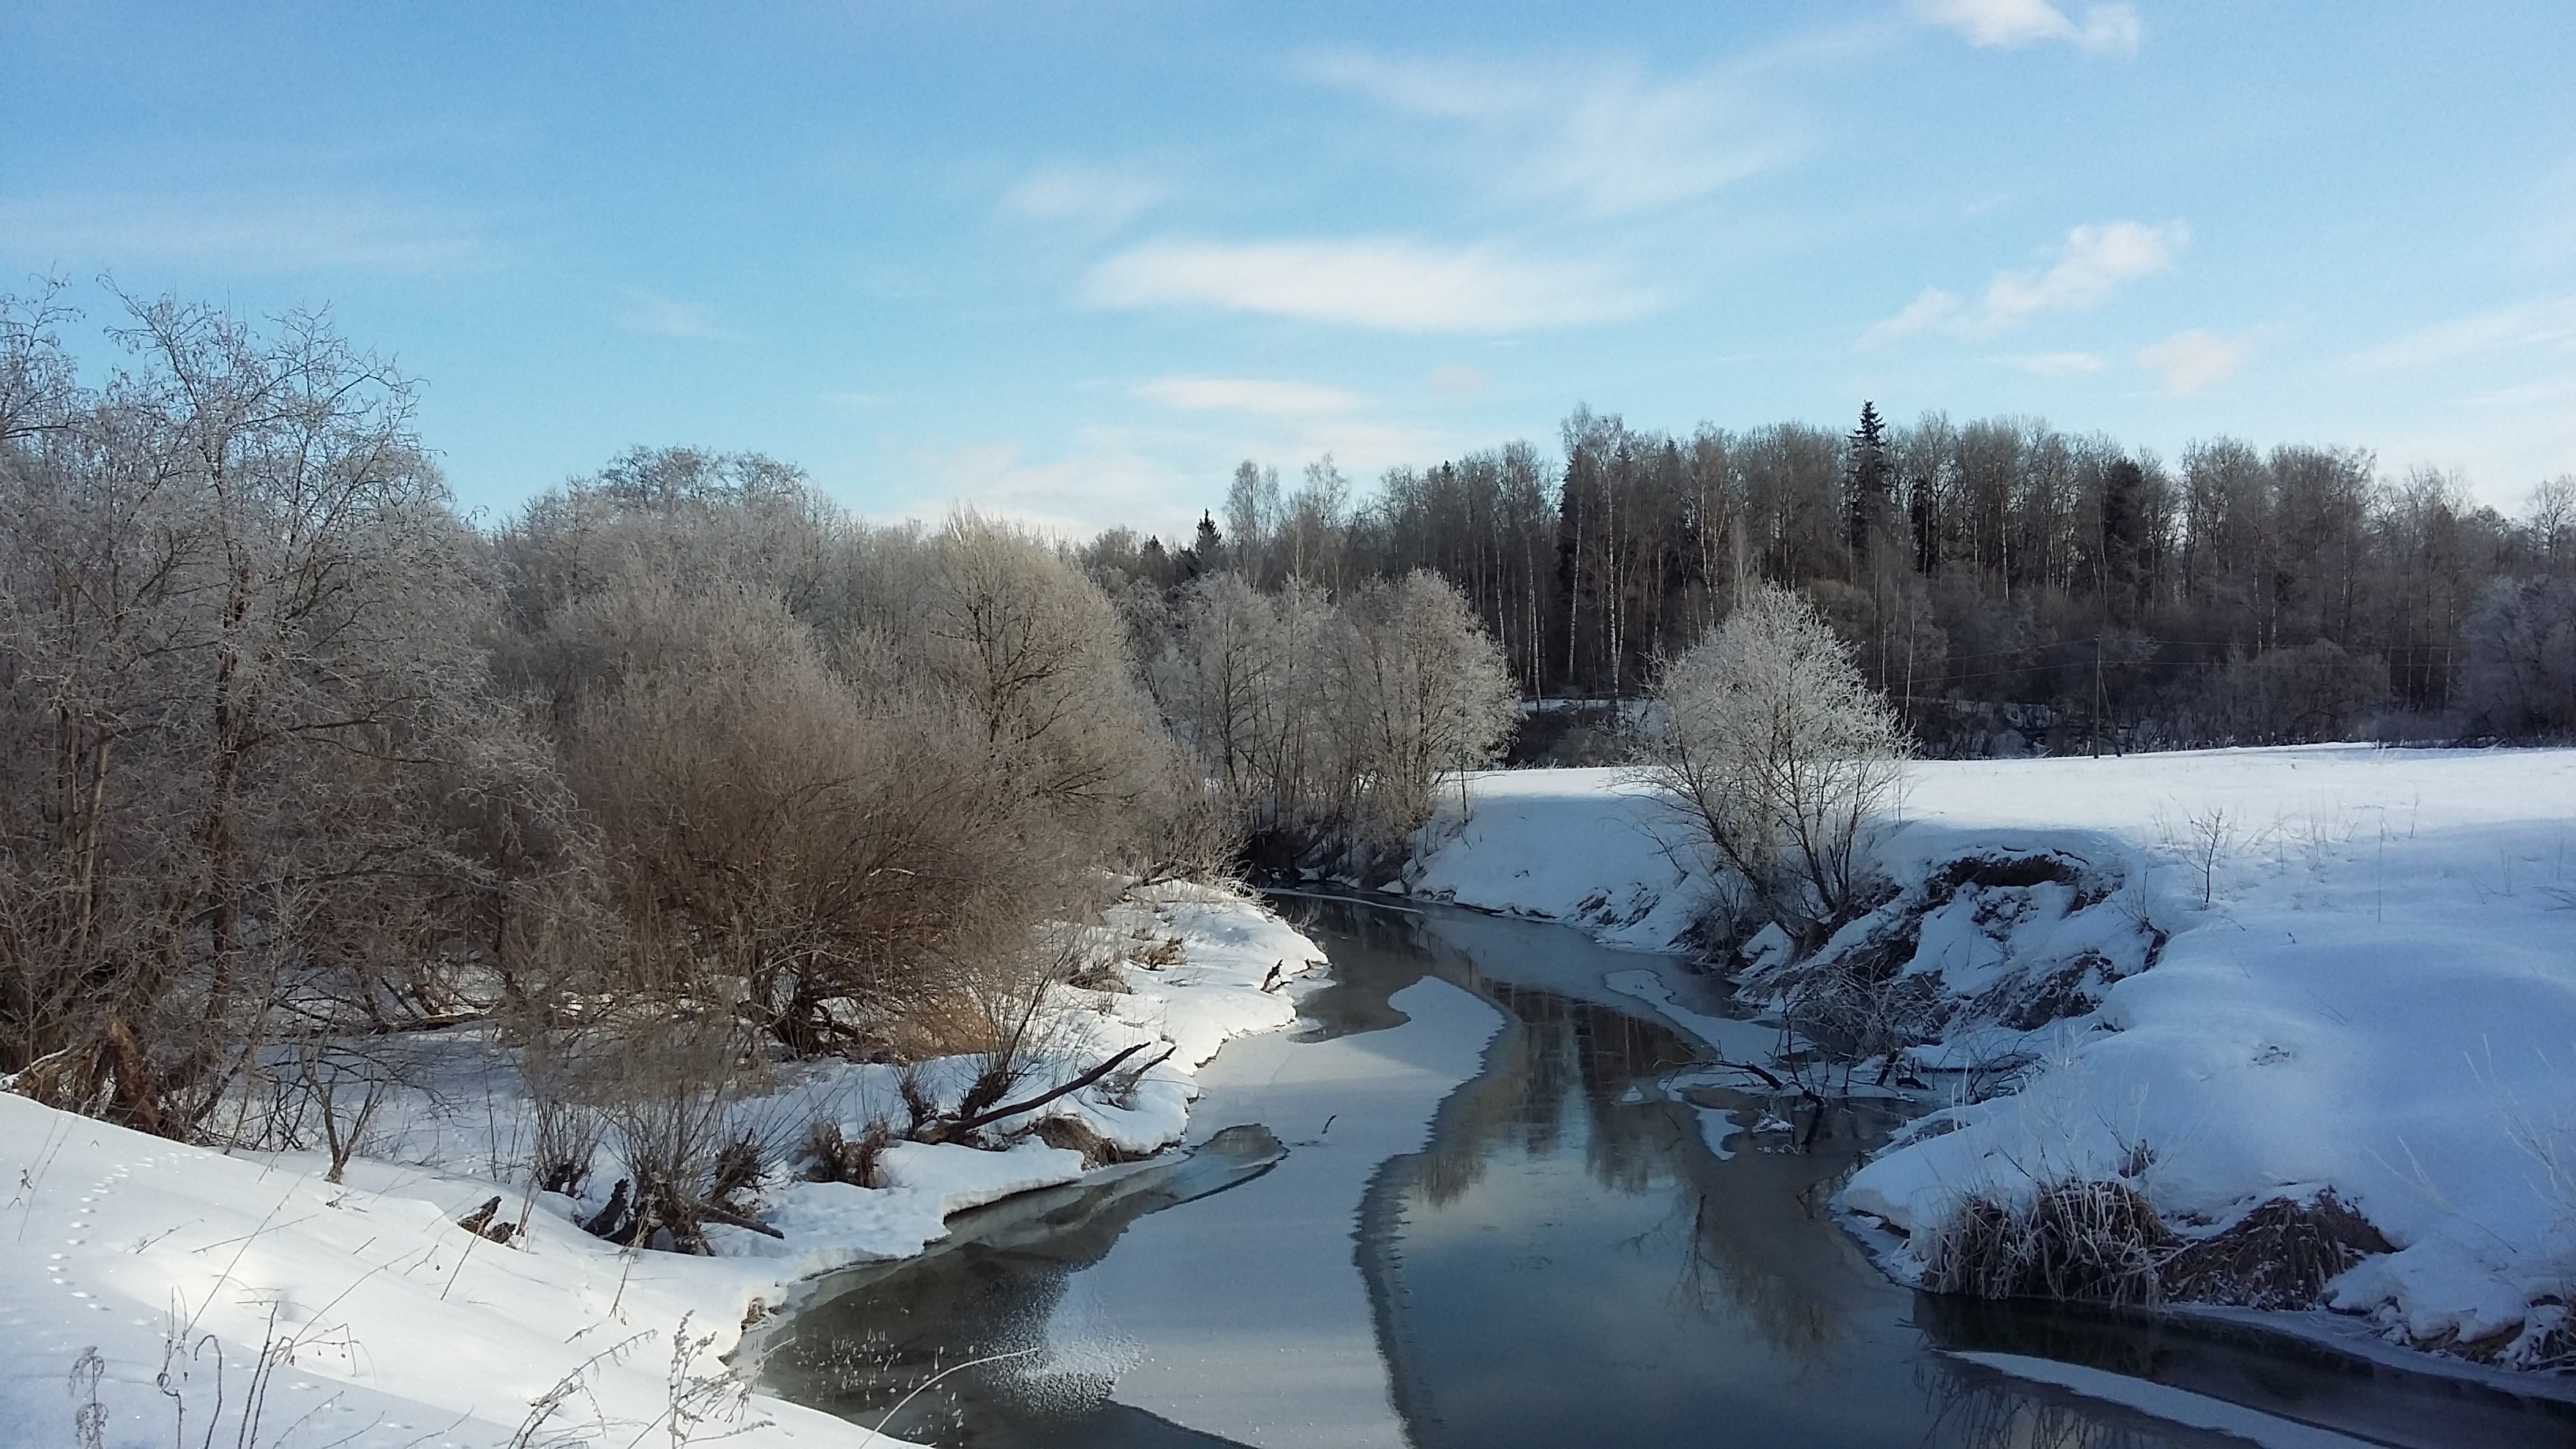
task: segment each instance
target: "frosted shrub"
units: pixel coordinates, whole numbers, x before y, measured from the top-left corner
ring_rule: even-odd
[[[1756,587],[1709,636],[1665,667],[1659,690],[1669,721],[1654,779],[1678,804],[1712,850],[1716,866],[1741,878],[1757,911],[1798,931],[1810,930],[1848,911],[1862,882],[1861,853],[1869,823],[1899,785],[1903,750],[1897,719],[1885,699],[1865,683],[1846,646],[1807,602],[1785,590]]]
[[[2070,1179],[2040,1186],[2026,1203],[2010,1203],[1979,1196],[1965,1199],[1935,1233],[1923,1252],[1925,1289],[1987,1298],[2038,1297],[2152,1305],[2160,1296],[2157,1264],[2175,1241],[2144,1196],[2128,1182]]]
[[[1373,851],[1391,854],[1429,817],[1439,792],[1463,771],[1491,763],[1516,720],[1513,688],[1499,650],[1454,587],[1419,570],[1395,582],[1377,582],[1338,602],[1317,587],[1292,578],[1277,594],[1263,595],[1234,573],[1200,579],[1183,599],[1172,643],[1154,669],[1156,692],[1171,726],[1252,831],[1280,838],[1296,849],[1326,841],[1356,862]]]
[[[2505,735],[2544,735],[2576,730],[2576,581],[2560,577],[2522,580],[2499,579],[2489,585],[2461,630],[2468,654],[2463,689],[2470,707],[2485,729]]]

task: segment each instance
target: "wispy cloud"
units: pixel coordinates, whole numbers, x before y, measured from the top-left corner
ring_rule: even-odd
[[[705,306],[641,290],[629,290],[613,314],[617,325],[627,330],[655,336],[704,341],[742,341],[742,334],[719,324]]]
[[[1567,198],[1593,217],[1625,215],[1685,203],[1794,160],[1812,145],[1806,129],[1788,103],[1763,93],[1741,67],[1672,78],[1624,64],[1542,68],[1437,60],[1393,60],[1359,52],[1336,52],[1307,58],[1298,69],[1310,81],[1354,92],[1397,112],[1463,123],[1483,134],[1495,147],[1495,170],[1504,190],[1530,197]]]
[[[2097,354],[2079,351],[2058,351],[2013,356],[2002,360],[2023,371],[2044,376],[2076,375],[2102,371],[2107,365],[2107,359]]]
[[[1345,389],[1294,380],[1173,376],[1152,379],[1134,389],[1136,396],[1166,407],[1189,411],[1217,411],[1293,417],[1348,413],[1364,407],[1367,399]]]
[[[2251,335],[2223,335],[2203,329],[2189,329],[2138,350],[2136,363],[2156,377],[2160,391],[2172,397],[2202,393],[2231,377],[2254,351]]]
[[[1004,193],[1000,206],[1005,213],[1034,220],[1072,222],[1109,230],[1126,225],[1165,195],[1163,184],[1126,171],[1082,166],[1062,166],[1039,169],[1022,178]]]
[[[1060,457],[1033,459],[1017,441],[978,441],[931,445],[914,449],[905,461],[905,473],[928,484],[926,491],[872,516],[883,522],[938,518],[962,507],[1013,520],[1065,538],[1078,538],[1106,527],[1179,511],[1171,500],[1185,496],[1191,480],[1138,444],[1140,440],[1113,430],[1086,429]]]
[[[2189,238],[2188,227],[2178,221],[2155,225],[2123,220],[2072,227],[2057,260],[2044,271],[2006,273],[1996,277],[1987,289],[1975,326],[1995,330],[2014,325],[2041,311],[2097,306],[2122,283],[2166,269]]]
[[[1637,316],[1655,305],[1651,295],[1625,284],[1595,263],[1523,256],[1493,245],[1442,248],[1402,238],[1362,238],[1231,242],[1167,239],[1143,243],[1105,259],[1086,278],[1081,296],[1092,305],[1117,308],[1201,307],[1403,332],[1499,333],[1573,326]]]
[[[2484,355],[2542,347],[2576,348],[2576,293],[2531,299],[2419,329],[2360,353],[2353,361],[2366,370],[2390,370],[2446,364]]]
[[[1935,328],[1968,336],[1988,336],[2013,328],[2044,312],[2097,307],[2125,283],[2166,269],[2189,239],[2189,229],[2180,221],[2151,225],[2129,220],[2077,225],[2070,230],[2054,261],[2043,269],[2002,272],[1992,279],[1976,306],[1968,306],[1957,295],[1937,287],[1925,289],[1902,310],[1872,326],[1860,340],[1864,348]]]
[[[372,195],[54,193],[0,201],[0,254],[29,265],[154,262],[208,265],[245,273],[329,271],[411,274],[447,273],[491,264],[490,251],[471,226],[457,216],[399,199]]]
[[[2051,0],[1909,0],[1908,9],[1921,20],[1958,31],[1975,46],[2011,48],[2050,42],[2070,44],[2088,53],[2135,55],[2143,36],[2143,25],[2133,6],[2127,3],[2098,3],[2087,6],[2080,22]]]
[[[1858,345],[1863,348],[1875,347],[1897,339],[1957,321],[1961,312],[1961,299],[1955,294],[1937,286],[1925,289],[1898,312],[1874,324],[1862,334]]]
[[[2569,255],[2576,255],[2576,151],[2572,151],[2530,188],[2528,204],[2519,209],[2519,222],[2514,226],[2513,249],[2521,263],[2545,271],[2558,267]]]
[[[1446,363],[1433,368],[1429,379],[1434,393],[1442,398],[1456,400],[1480,395],[1491,383],[1493,377],[1486,370],[1466,364]]]

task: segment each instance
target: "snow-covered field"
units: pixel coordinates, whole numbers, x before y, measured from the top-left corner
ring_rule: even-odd
[[[2331,1285],[2331,1306],[2368,1317],[2391,1339],[2514,1361],[2532,1356],[2576,1289],[2576,750],[2388,751],[2339,746],[2078,759],[1918,763],[1879,858],[1916,913],[1854,924],[1823,952],[1887,945],[1947,1010],[1956,1039],[1915,1053],[1925,1068],[2017,1057],[2035,1062],[2016,1091],[1943,1111],[1856,1175],[1843,1205],[1918,1236],[1972,1193],[2009,1202],[2049,1179],[2131,1177],[2167,1221],[2187,1232],[2219,1229],[2264,1201],[2334,1189],[2399,1250],[2366,1260]],[[1678,937],[1707,887],[1671,818],[1619,770],[1484,775],[1471,783],[1467,819],[1436,822],[1414,889],[1473,905],[1574,921],[1615,943],[1654,948]],[[2062,861],[2069,877],[1959,886],[1954,861],[1977,856]],[[2006,978],[2029,985],[2055,979],[2071,994],[2041,1012],[2026,988],[2009,1011],[1972,1009]],[[1915,1238],[1886,1255],[1899,1274],[1916,1270]]]
[[[0,1093],[0,1418],[0,1443],[77,1446],[212,1442],[263,1448],[667,1444],[723,1437],[737,1445],[820,1446],[866,1442],[859,1426],[741,1391],[719,1357],[800,1278],[851,1261],[908,1255],[943,1235],[946,1213],[1082,1174],[1082,1154],[1027,1140],[1005,1152],[908,1144],[887,1149],[880,1188],[792,1180],[764,1186],[764,1216],[784,1237],[711,1227],[718,1257],[622,1252],[574,1225],[582,1204],[510,1181],[504,1163],[527,1129],[513,1073],[456,1068],[491,1058],[469,1029],[423,1051],[451,1060],[437,1096],[405,1102],[334,1186],[319,1153],[227,1155],[126,1131]],[[1132,993],[1093,995],[1074,1023],[1096,1052],[1161,1040],[1176,1048],[1120,1105],[1092,1088],[1048,1106],[1131,1150],[1181,1139],[1197,1072],[1229,1037],[1288,1025],[1294,1004],[1263,982],[1321,961],[1313,944],[1244,897],[1169,884],[1113,914],[1112,926],[1180,941],[1177,962],[1127,971]],[[841,1064],[792,1076],[769,1102],[776,1113],[835,1118],[853,1136],[874,1116],[901,1118],[890,1069]],[[527,1230],[506,1247],[475,1237],[456,1222],[494,1196]]]

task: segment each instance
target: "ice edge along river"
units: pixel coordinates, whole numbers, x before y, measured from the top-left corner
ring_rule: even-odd
[[[1237,1039],[1201,1073],[1191,1140],[1237,1123],[1264,1123],[1290,1148],[1278,1167],[1241,1187],[1132,1224],[1103,1261],[1073,1277],[1045,1332],[1050,1359],[1115,1366],[1114,1399],[1190,1427],[1259,1445],[1404,1446],[1409,1442],[1397,1413],[1368,1290],[1351,1248],[1357,1206],[1384,1162],[1425,1146],[1440,1102],[1480,1072],[1484,1051],[1505,1022],[1496,1008],[1448,982],[1428,977],[1389,998],[1410,1020],[1390,1029],[1309,1042],[1278,1034]]]

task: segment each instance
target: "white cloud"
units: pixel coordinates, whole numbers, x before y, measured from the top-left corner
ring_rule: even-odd
[[[936,519],[962,508],[1019,522],[1063,538],[1082,538],[1107,527],[1181,512],[1174,501],[1188,497],[1193,480],[1139,446],[1137,439],[1108,430],[1084,430],[1064,455],[1044,460],[1030,458],[1018,442],[980,441],[928,445],[911,450],[904,472],[929,484],[928,490],[872,517],[881,523]]]
[[[2192,328],[2140,349],[2136,355],[2138,365],[2156,375],[2160,391],[2173,397],[2201,393],[2232,376],[2253,351],[2252,339],[2245,335],[2229,336]]]
[[[1365,406],[1366,399],[1345,389],[1291,380],[1171,376],[1150,380],[1134,389],[1138,397],[1171,408],[1190,411],[1222,411],[1277,416],[1308,416],[1347,413]]]
[[[376,196],[91,193],[47,195],[0,201],[0,246],[12,260],[40,266],[148,261],[206,264],[236,271],[272,273],[314,270],[406,274],[444,273],[490,264],[489,251],[461,218],[395,199]]]
[[[1309,81],[1362,94],[1390,108],[1422,115],[1464,120],[1493,120],[1538,107],[1548,101],[1550,88],[1526,72],[1459,62],[1391,60],[1359,51],[1339,51],[1307,56],[1295,69]]]
[[[2078,351],[2058,351],[2014,356],[2004,360],[2021,370],[2043,376],[2075,375],[2102,371],[2107,365],[2107,360],[2098,354]]]
[[[618,325],[629,331],[688,340],[741,341],[741,334],[716,322],[709,310],[700,305],[644,291],[629,291],[613,315]]]
[[[1072,166],[1040,169],[1024,177],[1005,192],[1000,207],[1009,214],[1035,220],[1076,222],[1109,230],[1126,224],[1162,198],[1165,190],[1161,184],[1133,174],[1109,169]]]
[[[2072,227],[2058,260],[2044,272],[2005,273],[1995,278],[1987,290],[1974,326],[1999,331],[2042,311],[2091,307],[2103,302],[2121,283],[2164,270],[2189,237],[2187,226],[2178,221],[2155,226],[2125,220]]]
[[[1860,342],[1865,347],[1936,327],[1965,336],[1989,336],[2014,327],[2043,312],[2086,309],[2104,302],[2123,283],[2166,269],[2189,239],[2189,229],[2180,220],[2154,226],[2126,219],[2071,227],[2055,261],[2045,269],[1999,273],[1974,308],[1964,308],[1957,296],[1939,288],[1928,288],[1896,314],[1870,327]]]
[[[1897,313],[1876,323],[1863,334],[1859,345],[1866,348],[1919,332],[1950,321],[1960,312],[1960,300],[1956,295],[1941,288],[1934,287],[1925,289]]]
[[[1492,376],[1487,370],[1464,364],[1449,363],[1436,366],[1430,374],[1430,383],[1435,394],[1446,399],[1463,399],[1479,395],[1491,384]]]
[[[2567,376],[2469,394],[2459,399],[2459,406],[2466,409],[2488,408],[2516,410],[2541,406],[2563,409],[2576,408],[2576,376]]]
[[[1395,111],[1469,124],[1493,143],[1502,189],[1526,196],[1573,199],[1584,212],[1601,218],[1685,203],[1793,160],[1811,145],[1805,128],[1786,104],[1762,94],[1741,68],[1677,78],[1653,76],[1632,66],[1513,68],[1448,61],[1401,61],[1347,52],[1309,58],[1299,69],[1310,80],[1361,94]]]
[[[1144,243],[1105,259],[1086,278],[1081,296],[1092,305],[1121,308],[1192,306],[1406,332],[1496,333],[1569,326],[1632,317],[1650,309],[1654,300],[1591,263],[1523,257],[1489,244],[1447,249],[1392,237],[1223,243],[1170,239]]]
[[[2127,3],[2098,3],[2087,6],[2080,23],[2050,0],[1909,0],[1908,8],[1921,20],[1958,31],[1974,46],[2011,48],[2046,42],[2064,42],[2091,53],[2135,55],[2142,38],[2143,26],[2133,6]]]
[[[2477,356],[2540,347],[2576,348],[2576,293],[2558,296],[2535,298],[2423,328],[2361,353],[2354,360],[2366,370],[2388,370],[2446,364]]]

